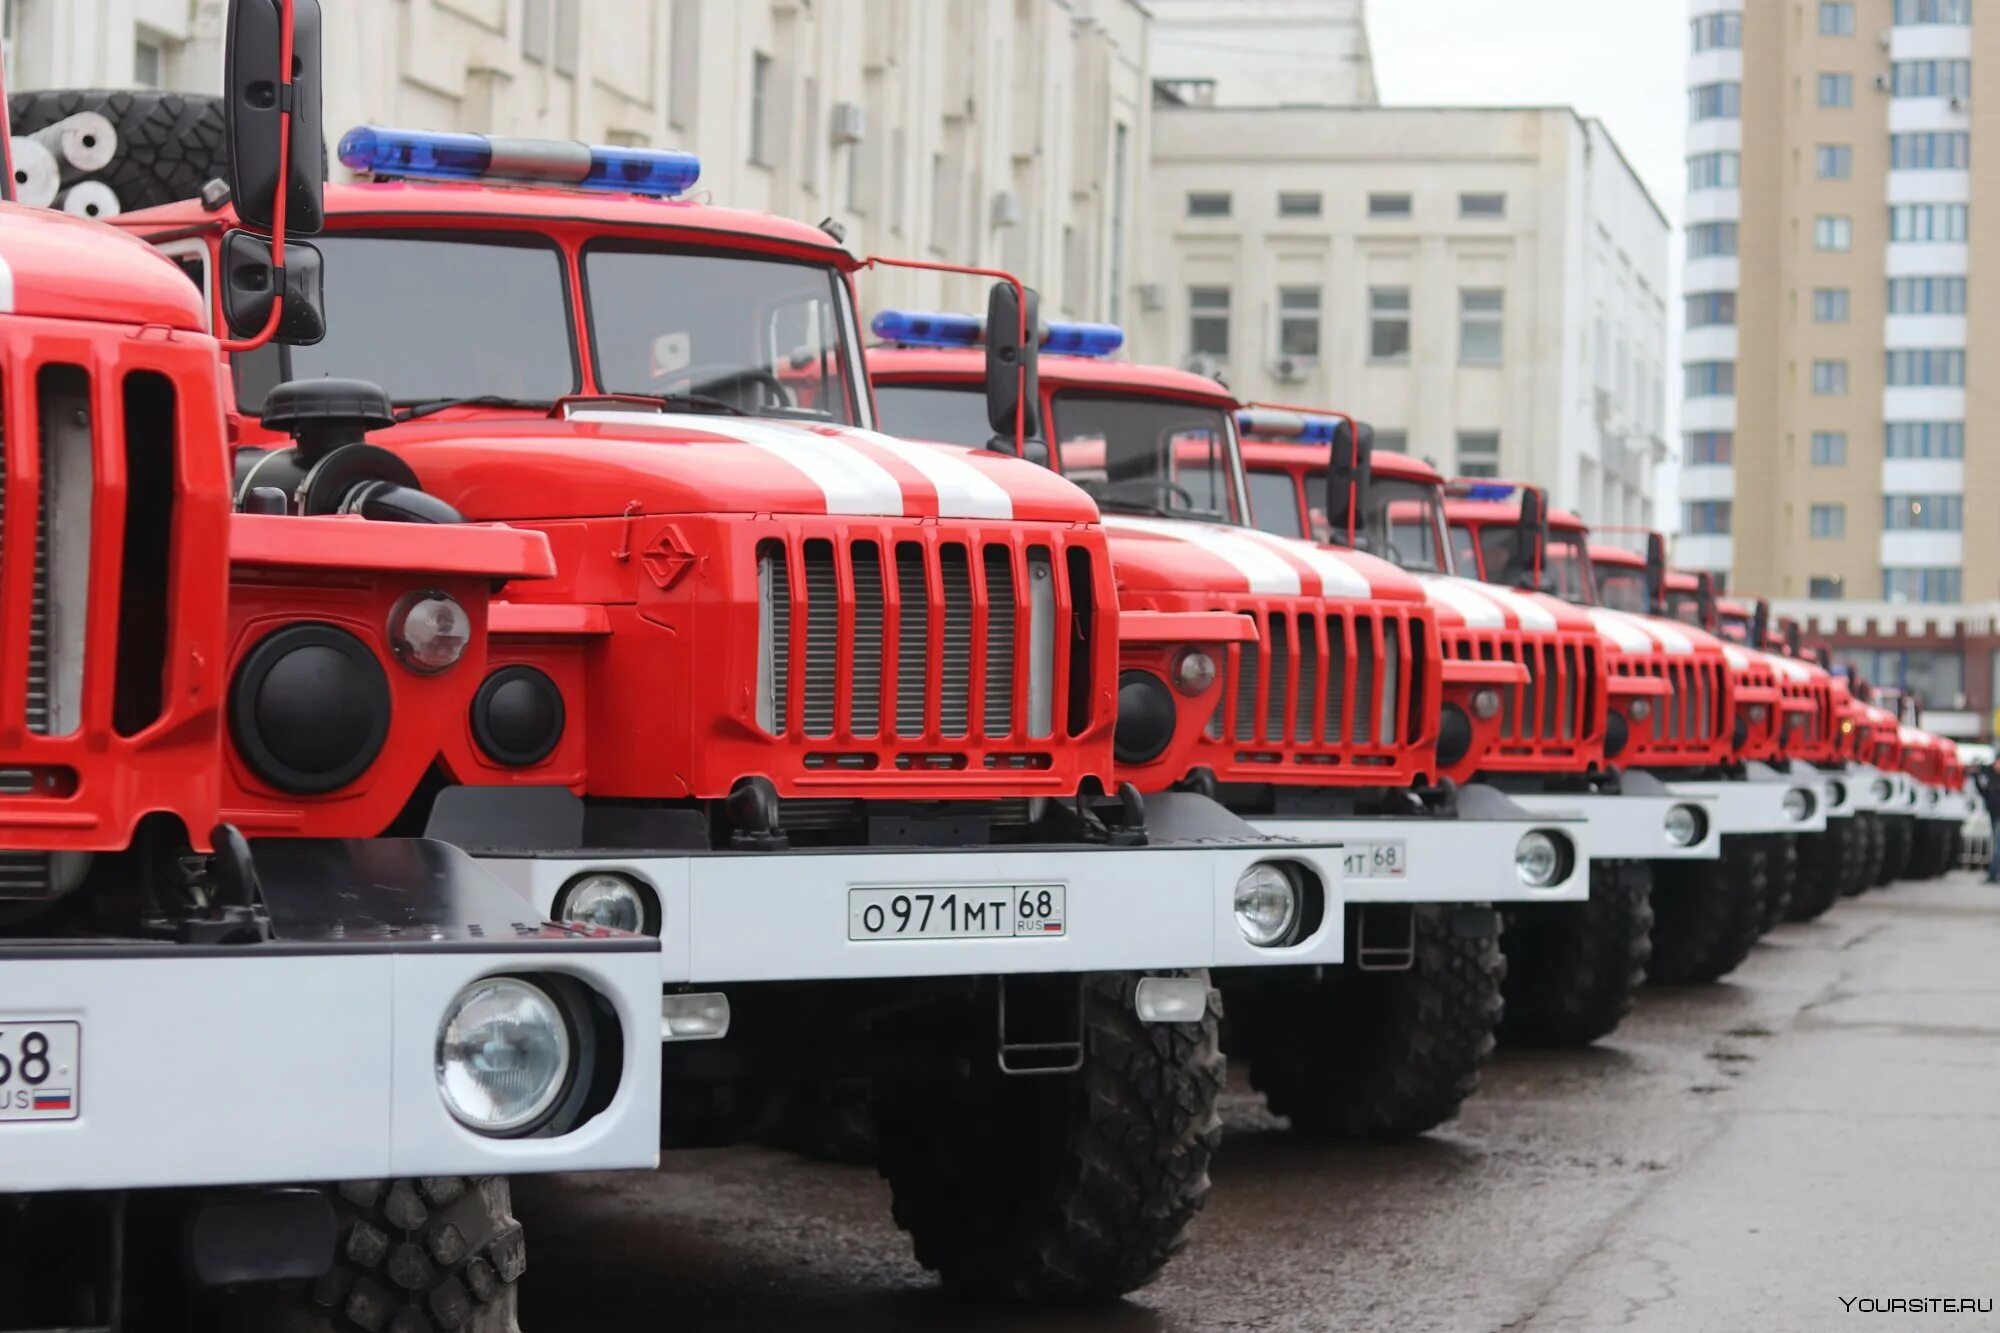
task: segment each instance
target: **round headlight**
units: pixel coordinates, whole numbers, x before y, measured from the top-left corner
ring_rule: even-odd
[[[1652,710],[1650,698],[1640,697],[1632,700],[1629,706],[1629,713],[1632,721],[1643,722],[1649,718]]]
[[[1938,799],[1938,792],[1934,789],[1926,788],[1922,795],[1922,800],[1925,805],[1935,805]]]
[[[1472,724],[1466,713],[1455,704],[1446,703],[1441,712],[1436,752],[1438,765],[1448,768],[1462,760],[1470,750],[1473,737]]]
[[[1257,863],[1245,871],[1239,879],[1234,896],[1234,911],[1239,928],[1247,940],[1256,946],[1267,947],[1285,942],[1297,921],[1299,913],[1299,895],[1291,879],[1278,866]]]
[[[1117,760],[1127,764],[1144,764],[1158,758],[1167,748],[1174,734],[1177,712],[1174,702],[1164,682],[1150,671],[1127,670],[1119,678],[1118,708],[1114,739],[1114,753]]]
[[[388,677],[375,652],[353,634],[330,625],[310,623],[285,626],[266,637],[246,656],[232,683],[229,701],[230,730],[239,753],[258,778],[289,795],[321,795],[355,782],[373,763],[386,743],[392,708]]]
[[[400,663],[418,674],[436,674],[458,663],[470,641],[472,629],[470,616],[458,602],[439,590],[410,593],[397,602],[389,621],[389,639]]]
[[[1687,805],[1673,805],[1666,813],[1663,823],[1665,833],[1670,843],[1678,847],[1690,847],[1701,841],[1706,829],[1706,821],[1701,811],[1695,807]]]
[[[470,712],[474,737],[483,753],[496,762],[511,767],[526,767],[539,763],[552,754],[563,737],[567,712],[561,691],[546,673],[526,665],[510,665],[490,673],[475,696]]]
[[[1871,792],[1873,799],[1879,802],[1888,800],[1892,792],[1892,785],[1887,778],[1876,778],[1871,785]]]
[[[636,933],[648,932],[650,905],[646,892],[625,876],[611,873],[592,873],[581,876],[566,886],[559,898],[556,916],[564,922]]]
[[[1521,836],[1516,849],[1516,867],[1518,876],[1525,885],[1532,888],[1547,888],[1562,879],[1564,858],[1561,849],[1553,837],[1541,831],[1531,831]]]
[[[1795,822],[1806,820],[1812,813],[1814,808],[1813,795],[1803,788],[1796,788],[1787,789],[1782,801],[1782,808],[1787,818]]]
[[[1829,807],[1838,807],[1845,804],[1847,795],[1844,784],[1837,780],[1828,780],[1824,785],[1824,795]]]
[[[514,977],[492,977],[475,982],[459,993],[442,1023],[436,1044],[436,1075],[440,1094],[448,1110],[459,1122],[480,1133],[499,1136],[531,1129],[560,1099],[571,1065],[571,1037],[557,1001],[539,987]]]
[[[1769,715],[1767,706],[1763,704],[1750,704],[1746,710],[1749,723],[1754,726],[1762,726],[1766,721]]]
[[[1501,700],[1498,690],[1489,687],[1476,690],[1471,699],[1471,709],[1473,716],[1483,721],[1490,720],[1500,712]]]
[[[1183,693],[1191,696],[1203,693],[1213,685],[1219,673],[1215,659],[1208,652],[1198,649],[1190,649],[1179,656],[1174,665],[1173,678],[1175,686]]]

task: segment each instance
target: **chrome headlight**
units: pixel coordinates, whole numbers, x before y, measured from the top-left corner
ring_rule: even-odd
[[[565,1087],[573,1056],[569,1029],[558,1003],[537,985],[515,977],[491,977],[472,983],[456,997],[441,1025],[436,1045],[435,1066],[439,1092],[452,1117],[476,1132],[494,1137],[533,1128],[555,1106]]]
[[[1501,706],[1501,698],[1498,690],[1491,687],[1485,687],[1476,691],[1471,697],[1471,711],[1474,717],[1482,721],[1489,721],[1499,713]]]
[[[1828,780],[1824,787],[1824,794],[1829,807],[1838,807],[1845,804],[1847,795],[1844,784],[1837,780]]]
[[[1248,868],[1240,877],[1234,893],[1234,911],[1239,928],[1248,941],[1260,947],[1270,947],[1285,942],[1299,919],[1299,893],[1290,877],[1276,865],[1261,863]]]
[[[1794,822],[1803,821],[1810,817],[1815,808],[1812,794],[1807,789],[1794,787],[1787,790],[1783,797],[1782,806],[1785,817]]]
[[[656,933],[658,929],[649,895],[626,876],[605,872],[584,874],[568,884],[559,896],[556,915],[562,922],[619,930],[631,933]]]
[[[1547,888],[1560,881],[1564,873],[1564,858],[1562,848],[1550,834],[1538,830],[1525,833],[1517,844],[1515,862],[1518,876],[1525,885],[1532,888]]]
[[[1628,709],[1631,719],[1638,722],[1644,722],[1649,719],[1652,709],[1651,700],[1645,697],[1638,697],[1631,700]]]
[[[1677,847],[1690,847],[1700,842],[1706,831],[1706,819],[1699,809],[1691,805],[1678,804],[1668,808],[1662,824],[1669,843]]]
[[[388,623],[389,637],[397,657],[405,667],[420,674],[437,674],[458,663],[471,639],[471,619],[457,601],[439,590],[410,593],[398,601]]]
[[[1174,665],[1173,672],[1174,685],[1183,693],[1192,696],[1201,694],[1214,684],[1218,673],[1217,663],[1212,655],[1200,649],[1190,649],[1179,656]]]
[[[1890,799],[1892,792],[1892,783],[1886,778],[1879,777],[1872,782],[1870,789],[1873,799],[1878,802],[1883,802]]]

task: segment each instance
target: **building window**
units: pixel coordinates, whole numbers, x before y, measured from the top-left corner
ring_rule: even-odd
[[[1461,218],[1500,218],[1505,216],[1505,194],[1496,192],[1470,192],[1459,194],[1459,214]]]
[[[1411,217],[1413,212],[1412,197],[1409,193],[1371,193],[1368,197],[1368,217],[1382,219],[1406,219]]]
[[[1688,90],[1690,122],[1698,122],[1710,119],[1740,119],[1740,83],[1731,81],[1699,85]]]
[[[1848,393],[1848,362],[1844,360],[1814,360],[1812,367],[1812,393],[1821,396],[1840,396]]]
[[[1960,459],[1964,457],[1965,425],[1958,421],[1938,421],[1934,422],[1889,422],[1884,427],[1884,457],[1891,459]]]
[[[1961,600],[1961,569],[1953,567],[1885,567],[1882,571],[1882,599],[1886,601],[1934,603],[1955,603]]]
[[[1888,313],[1892,315],[1905,314],[1937,314],[1960,315],[1966,313],[1967,280],[1963,277],[1940,276],[1936,277],[1901,277],[1888,279]]]
[[[1189,192],[1186,202],[1186,215],[1191,218],[1228,218],[1232,211],[1232,196],[1226,192]]]
[[[1961,170],[1969,166],[1969,134],[1964,131],[1934,131],[1890,135],[1890,165],[1892,170]]]
[[[1697,361],[1687,363],[1684,368],[1685,391],[1684,397],[1690,399],[1733,395],[1735,388],[1735,364],[1731,361]]]
[[[1734,325],[1736,321],[1736,293],[1732,291],[1690,293],[1685,299],[1687,328]]]
[[[1404,287],[1370,289],[1370,359],[1376,361],[1402,361],[1408,359],[1411,343],[1411,314],[1409,289]]]
[[[1836,576],[1811,576],[1809,580],[1808,595],[1810,599],[1836,601],[1844,599],[1844,580]]]
[[[1900,242],[1943,242],[1964,243],[1968,237],[1968,207],[1964,204],[1908,204],[1891,206],[1890,240]]]
[[[555,0],[554,46],[553,63],[556,73],[573,76],[576,72],[580,46],[581,0]]]
[[[1855,35],[1855,7],[1851,0],[1822,0],[1819,6],[1818,30],[1821,35],[1849,37]]]
[[[1732,502],[1711,500],[1684,502],[1682,531],[1689,536],[1718,536],[1731,534]]]
[[[1279,288],[1279,351],[1282,356],[1317,358],[1320,348],[1321,290],[1317,287],[1298,287],[1288,286]]]
[[[695,125],[699,90],[699,63],[700,0],[673,0],[669,21],[670,53],[670,82],[668,90],[669,123],[675,128],[690,129]]]
[[[1701,15],[1692,20],[1693,50],[1699,52],[1714,49],[1740,49],[1742,45],[1741,15],[1735,11]]]
[[[158,88],[162,86],[165,60],[164,48],[160,41],[142,32],[134,42],[133,81],[135,85],[145,88]]]
[[[1932,531],[1957,532],[1963,529],[1963,499],[1960,494],[1884,494],[1883,499],[1883,527],[1885,531]]]
[[[1461,325],[1460,364],[1489,365],[1500,364],[1503,356],[1503,330],[1504,292],[1499,289],[1460,289]]]
[[[751,89],[749,161],[753,164],[771,166],[770,154],[773,83],[775,63],[772,58],[761,53],[753,53],[753,63]]]
[[[1917,699],[1926,709],[1964,709],[1967,703],[1964,692],[1965,658],[1960,651],[1928,651],[1844,649],[1835,654],[1836,665],[1852,668],[1863,678],[1878,686],[1899,689]]]
[[[1738,253],[1738,222],[1729,221],[1693,224],[1688,228],[1687,258],[1691,260],[1712,257],[1735,257]]]
[[[1852,248],[1852,222],[1850,217],[1837,215],[1819,215],[1815,221],[1815,245],[1817,250],[1831,252],[1846,252]]]
[[[1847,437],[1845,432],[1822,431],[1811,434],[1810,461],[1813,466],[1844,466],[1847,460]]]
[[[1188,289],[1190,329],[1189,346],[1192,353],[1203,354],[1225,361],[1229,357],[1231,292],[1229,288],[1220,286],[1193,286]]]
[[[1972,92],[1969,59],[1926,59],[1894,62],[1891,71],[1891,90],[1894,97],[1966,97]]]
[[[1457,475],[1470,478],[1495,478],[1499,476],[1500,458],[1500,435],[1495,431],[1460,431],[1457,435]]]
[[[1387,429],[1377,428],[1374,433],[1374,441],[1373,446],[1376,451],[1386,451],[1400,454],[1407,453],[1408,446],[1406,429]]]
[[[1853,106],[1853,76],[1849,73],[1820,73],[1817,80],[1818,96],[1818,105],[1824,108],[1844,108]]]
[[[1841,504],[1813,504],[1809,512],[1809,537],[1815,540],[1834,540],[1843,539],[1845,535],[1845,506]]]
[[[1740,182],[1740,153],[1733,151],[1716,151],[1690,155],[1687,160],[1690,191],[1709,189],[1736,189]]]
[[[1277,212],[1280,217],[1297,218],[1319,218],[1322,214],[1322,195],[1317,192],[1281,192],[1277,198]]]
[[[1733,451],[1733,433],[1726,431],[1689,432],[1686,437],[1685,463],[1689,466],[1726,465],[1731,464]]]
[[[1813,292],[1813,320],[1817,323],[1848,323],[1850,316],[1850,291],[1846,288],[1819,288]]]
[[[1958,387],[1964,385],[1966,360],[1964,349],[1942,348],[1920,348],[1916,349],[1892,349],[1886,353],[1886,383],[1892,387],[1930,386]]]
[[[523,0],[523,18],[521,30],[522,54],[525,59],[541,63],[548,59],[550,43],[550,0]],[[8,12],[13,10],[12,0],[6,0]]]
[[[1963,25],[1970,23],[1970,0],[1895,0],[1893,22],[1897,25],[1919,25],[1930,24]]]
[[[1850,179],[1852,175],[1852,150],[1850,145],[1818,145],[1816,152],[1816,172],[1819,179]]]

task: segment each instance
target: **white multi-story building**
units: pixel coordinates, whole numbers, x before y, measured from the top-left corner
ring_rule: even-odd
[[[700,189],[720,203],[842,224],[855,251],[1007,267],[1041,288],[1047,313],[1121,319],[1138,228],[1135,194],[1147,153],[1146,9],[1136,0],[329,0],[325,5],[325,121],[329,139],[362,122],[694,150],[704,163]],[[221,27],[227,0],[0,0],[9,47],[9,88],[145,85],[219,91]],[[979,301],[982,283],[884,269],[863,281],[865,304],[965,305]]]
[[[1143,272],[1133,338],[1136,357],[1216,368],[1244,398],[1346,408],[1374,423],[1378,446],[1406,449],[1457,473],[1532,479],[1550,486],[1554,502],[1607,526],[1653,523],[1653,472],[1664,459],[1668,223],[1601,124],[1563,108],[1247,107],[1175,105],[1165,96],[1155,108]]]
[[[1196,105],[1375,105],[1379,100],[1363,0],[1146,0],[1153,17],[1149,56],[1155,84],[1177,100]]]

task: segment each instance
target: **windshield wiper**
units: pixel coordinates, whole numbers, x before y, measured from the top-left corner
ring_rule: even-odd
[[[510,397],[504,395],[484,394],[470,396],[448,397],[423,400],[395,409],[395,418],[399,423],[411,421],[455,407],[479,407],[501,409],[547,410],[553,406],[552,401]]]
[[[1157,504],[1151,502],[1124,497],[1110,497],[1099,495],[1093,495],[1100,509],[1121,512],[1133,513],[1166,518],[1176,517],[1177,513]]]
[[[753,414],[738,405],[716,396],[693,392],[660,394],[620,392],[619,396],[635,398],[658,402],[665,409],[674,409],[734,416],[749,416]]]

